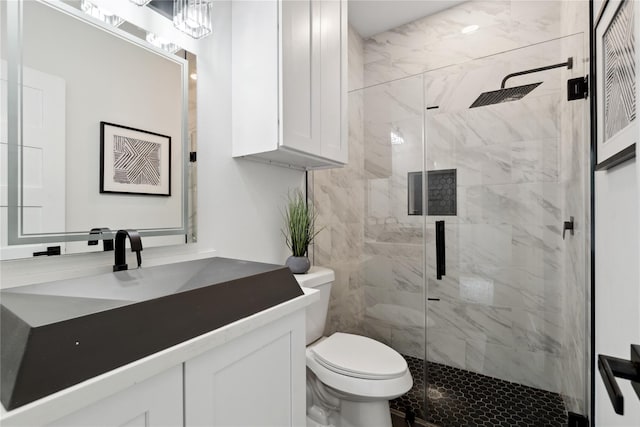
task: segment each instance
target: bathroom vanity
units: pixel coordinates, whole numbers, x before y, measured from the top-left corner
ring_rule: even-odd
[[[318,299],[314,291],[302,290],[288,269],[280,266],[220,258],[200,260],[8,289],[1,292],[2,312],[2,425],[118,426],[193,425],[305,425],[305,362],[305,307]]]

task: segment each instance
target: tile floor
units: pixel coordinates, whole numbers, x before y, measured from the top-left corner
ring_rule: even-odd
[[[567,425],[567,415],[560,395],[546,391],[431,362],[427,364],[427,375],[429,384],[427,394],[427,412],[423,411],[423,400],[425,387],[423,360],[405,355],[414,380],[414,386],[408,393],[390,402],[392,410],[404,414],[407,408],[414,412],[419,425],[431,423],[441,427],[485,426],[498,427],[527,427],[562,427]]]
[[[440,427],[435,425],[419,419],[415,419],[412,423],[407,421],[404,412],[397,411],[392,409],[391,411],[392,427]]]

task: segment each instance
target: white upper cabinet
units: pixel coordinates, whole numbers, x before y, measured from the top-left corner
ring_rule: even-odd
[[[254,1],[234,0],[232,4],[232,93],[233,155],[301,169],[314,169],[340,166],[347,163],[347,0],[306,0]]]

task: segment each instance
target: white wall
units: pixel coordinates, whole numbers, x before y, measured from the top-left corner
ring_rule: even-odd
[[[281,210],[284,206],[289,189],[303,185],[304,174],[299,171],[231,158],[231,77],[230,1],[214,2],[214,36],[202,40],[198,62],[198,219],[198,242],[200,246],[215,248],[221,256],[237,257],[268,262],[284,263],[287,256],[283,237],[280,230],[283,223]]]
[[[288,255],[280,229],[282,224],[281,209],[284,205],[289,189],[303,185],[303,172],[231,158],[231,143],[230,2],[217,0],[214,4],[213,36],[200,40],[198,62],[198,238],[197,244],[145,249],[143,253],[143,266],[214,254],[264,262],[283,263]],[[113,263],[113,253],[93,253],[41,259],[7,261],[0,263],[0,286],[5,287],[34,282],[109,272]]]
[[[630,356],[630,344],[640,344],[640,171],[638,167],[640,156],[640,140],[636,142],[636,159],[605,172],[596,172],[595,177],[595,317],[595,340],[596,354],[603,354],[626,359]],[[595,426],[604,426],[608,427],[621,426],[628,427],[640,425],[640,402],[632,388],[629,381],[617,379],[625,399],[625,412],[623,416],[615,414],[597,368],[597,361],[593,361],[596,388],[595,399]],[[594,0],[594,16],[598,16],[599,10],[604,2]],[[640,51],[636,45],[637,73],[640,68]],[[640,85],[636,85],[637,92],[636,105],[640,105]],[[640,34],[640,28],[636,28],[636,41]],[[640,10],[636,10],[636,20],[640,15]],[[636,9],[640,8],[640,3],[635,2]]]
[[[595,178],[595,193],[596,209],[595,213],[596,271],[596,315],[595,330],[597,354],[604,354],[629,360],[630,344],[640,344],[640,277],[637,266],[640,262],[639,243],[639,200],[636,159],[607,172],[597,172]],[[640,425],[640,403],[630,385],[629,381],[618,379],[619,384],[625,397],[625,416],[615,415],[600,375],[596,373],[596,426],[623,426]]]

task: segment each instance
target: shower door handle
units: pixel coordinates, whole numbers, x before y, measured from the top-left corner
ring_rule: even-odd
[[[436,268],[437,280],[441,280],[446,273],[445,244],[445,221],[435,221],[436,245]]]

